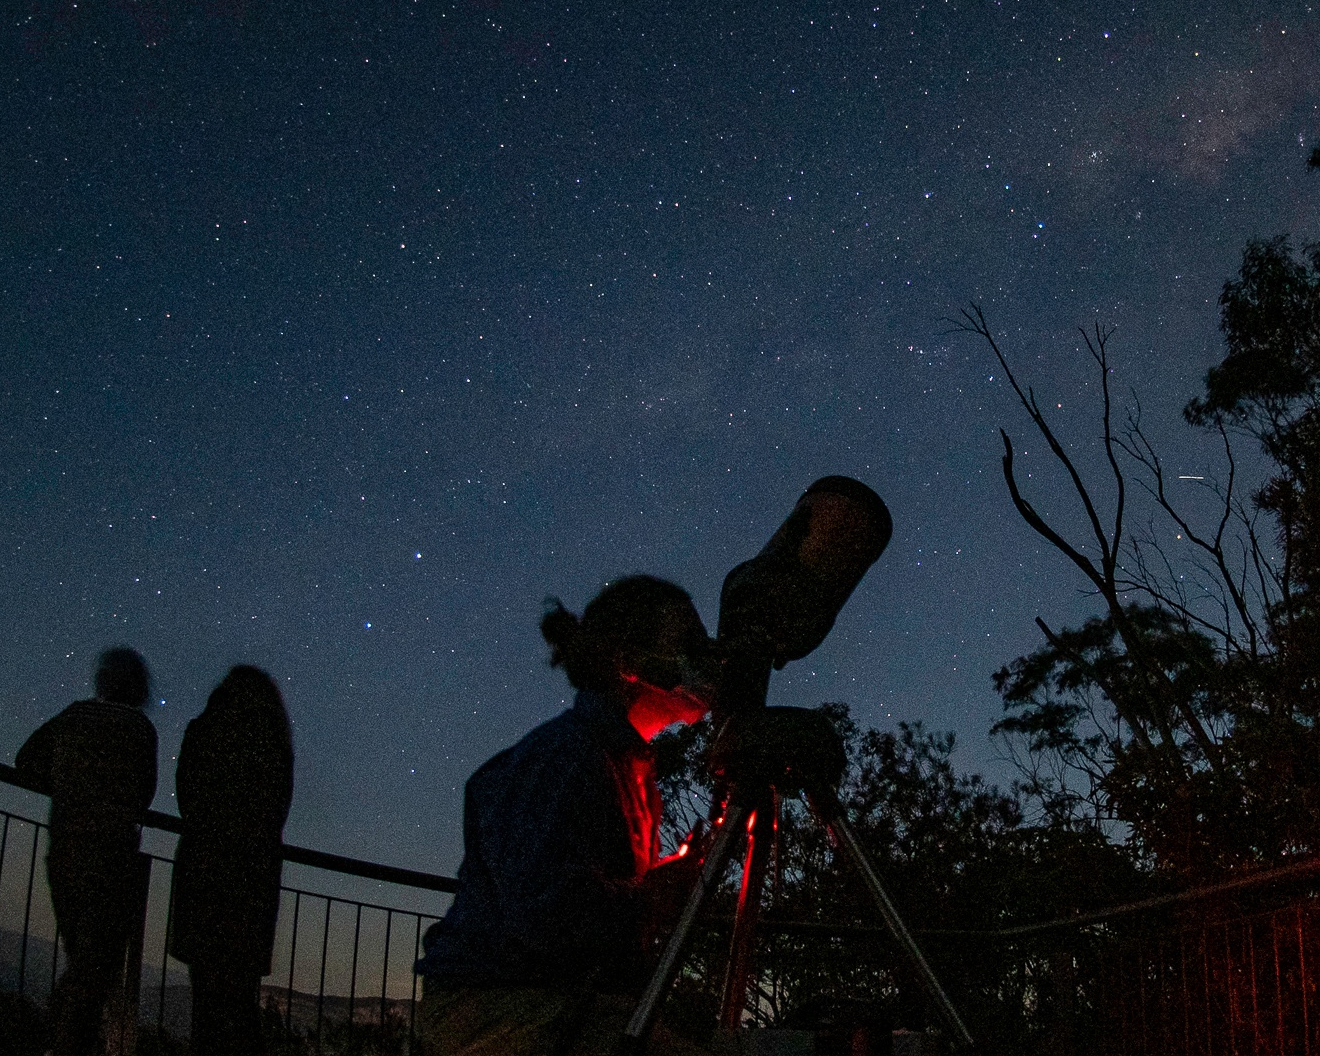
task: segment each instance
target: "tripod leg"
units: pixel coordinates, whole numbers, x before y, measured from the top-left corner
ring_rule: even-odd
[[[916,970],[919,978],[960,1045],[970,1048],[975,1044],[972,1037],[903,922],[845,816],[842,808],[832,796],[823,802],[813,797],[811,803],[814,810],[839,837],[850,854],[890,931]],[[827,812],[820,810],[827,802],[831,809]]]
[[[714,888],[728,863],[736,839],[744,826],[748,813],[747,809],[734,802],[730,802],[721,828],[707,856],[702,872],[688,899],[687,903],[621,1039],[619,1051],[622,1056],[640,1056],[645,1051],[646,1041],[658,1015],[660,1008],[681,966],[681,958],[694,926],[698,913],[707,893]]]
[[[724,1030],[736,1030],[741,1024],[752,967],[762,891],[772,846],[774,823],[772,794],[762,797],[748,825],[748,844],[730,948],[730,954],[723,987],[719,1023]]]

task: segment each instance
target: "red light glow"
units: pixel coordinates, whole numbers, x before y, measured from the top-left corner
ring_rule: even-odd
[[[679,860],[687,856],[691,847],[685,842],[674,853],[659,859],[654,867],[661,867]]]

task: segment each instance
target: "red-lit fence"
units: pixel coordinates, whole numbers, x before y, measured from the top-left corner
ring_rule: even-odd
[[[1146,938],[1118,947],[1105,960],[1099,1002],[1108,1022],[1104,1052],[1119,1056],[1320,1056],[1320,1007],[1317,1003],[1316,970],[1320,965],[1320,905],[1314,897],[1304,897],[1280,908],[1189,927],[1170,934]]]

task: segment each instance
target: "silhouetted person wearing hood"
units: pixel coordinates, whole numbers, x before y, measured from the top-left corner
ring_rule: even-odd
[[[36,730],[16,754],[16,769],[51,797],[50,830],[47,868],[54,912],[67,954],[67,966],[52,996],[55,1056],[86,1056],[98,1050],[103,1008],[112,990],[122,982],[131,929],[140,923],[137,906],[140,825],[155,793],[157,734],[144,712],[151,683],[145,660],[131,648],[114,648],[101,654],[95,676],[96,698],[73,703]]]
[[[252,666],[235,666],[212,693],[203,712],[188,724],[178,759],[175,788],[184,829],[176,851],[171,954],[189,965],[192,990],[191,1056],[262,1053],[264,1047],[260,1026],[259,990],[261,977],[269,972],[279,902],[282,861],[282,831],[290,808],[293,786],[293,755],[290,725],[278,687],[266,673]]]

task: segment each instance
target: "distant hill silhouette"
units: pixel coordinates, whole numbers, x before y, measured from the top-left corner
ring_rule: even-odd
[[[173,965],[167,970],[163,998],[164,1012],[161,1016],[161,965],[143,964],[139,1009],[139,1021],[153,1026],[158,1023],[167,1034],[182,1038],[187,1037],[190,1027],[191,993],[186,972]],[[308,1035],[315,1033],[318,1016],[318,994],[293,990],[290,1015],[290,996],[287,988],[268,982],[262,986],[262,1004],[271,1009],[283,1020],[288,1016],[289,1025],[297,1034]],[[53,946],[48,938],[29,935],[26,950],[24,995],[38,1006],[46,1006],[51,992]],[[22,955],[22,936],[18,933],[0,929],[0,993],[16,994],[19,989],[19,966]],[[360,1025],[380,1023],[381,1005],[379,994],[357,995],[353,1005],[353,1022]],[[348,1022],[349,1002],[348,996],[326,994],[320,1002],[322,1024]],[[385,1005],[385,1023],[407,1024],[410,1013],[409,998],[387,998]],[[60,970],[65,966],[61,957]]]
[[[29,934],[25,959],[23,995],[40,1006],[45,1006],[49,999],[52,985],[52,966],[53,946],[50,939]],[[167,1032],[183,1036],[188,1032],[191,1001],[187,973],[172,966],[166,973],[165,1016],[162,1025]],[[22,933],[0,929],[0,993],[17,993],[19,989],[19,968],[22,958]],[[161,965],[143,964],[140,994],[140,1020],[154,1024],[157,1020],[161,979]],[[59,969],[64,970],[65,964],[62,954]]]
[[[293,990],[291,1025],[298,1033],[310,1033],[315,1031],[318,1011],[318,995]],[[381,1001],[378,995],[357,996],[353,1006],[353,1023],[358,1024],[380,1024]],[[349,1001],[347,996],[325,995],[321,1011],[323,1022],[343,1023],[348,1021]],[[262,1004],[277,1011],[283,1018],[289,1006],[289,991],[283,987],[267,984],[262,987]],[[385,1004],[385,1022],[407,1024],[410,1013],[410,998],[387,998]]]
[[[24,969],[23,993],[41,1005],[49,998],[52,982],[52,968],[53,946],[49,939],[29,934]],[[0,929],[0,992],[19,992],[19,967],[23,958],[21,933]]]

